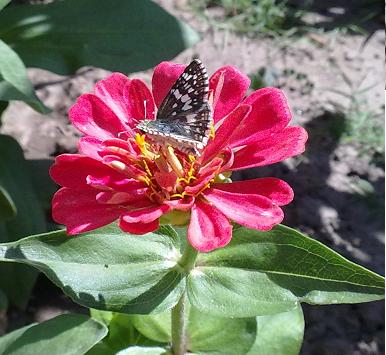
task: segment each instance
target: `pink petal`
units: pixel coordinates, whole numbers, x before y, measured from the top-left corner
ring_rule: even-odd
[[[227,116],[226,116],[221,124],[217,130],[216,130],[214,139],[209,141],[208,145],[205,148],[201,157],[200,156],[200,161],[205,162],[211,159],[221,151],[227,144],[231,136],[240,124],[241,122],[250,111],[251,107],[248,105],[240,105]]]
[[[150,119],[154,119],[155,109],[155,105],[153,97],[151,92],[147,86],[142,81],[134,78],[131,82],[129,94],[130,94],[129,98],[128,98],[132,106],[131,113],[131,117],[135,118],[136,120],[140,120],[145,118]]]
[[[175,82],[185,69],[186,65],[181,64],[177,64],[164,61],[166,62],[162,62],[155,67],[152,79],[152,90],[155,102],[158,108],[166,96]]]
[[[196,177],[197,177],[197,181],[196,181],[195,185],[187,186],[185,188],[185,192],[189,194],[194,195],[198,194],[200,190],[201,190],[208,184],[210,180],[214,179],[219,173],[221,169],[224,160],[218,157],[216,157],[199,170],[199,172]]]
[[[109,179],[118,180],[122,180],[125,176],[117,172],[99,161],[86,156],[74,154],[63,154],[55,158],[55,162],[50,169],[50,177],[58,184],[65,187],[77,188],[86,187],[87,189],[87,176],[92,175],[95,177],[109,177]]]
[[[102,176],[96,176],[88,175],[86,178],[87,185],[88,185],[97,189],[108,191],[112,190],[118,192],[123,192],[128,193],[133,196],[141,196],[145,194],[148,189],[144,183],[134,180],[135,179],[122,178],[119,180],[113,180],[110,175]]]
[[[141,201],[145,198],[145,194],[135,194],[127,192],[105,191],[101,192],[100,192],[96,195],[96,199],[98,203],[122,205],[127,205],[133,203],[137,201]]]
[[[108,139],[102,142],[101,147],[98,153],[101,158],[107,155],[115,154],[122,157],[132,159],[137,159],[140,152],[138,147],[131,139],[127,140],[116,138],[111,138],[113,139]]]
[[[159,220],[157,219],[149,223],[129,223],[125,221],[121,218],[119,221],[119,227],[125,232],[140,235],[152,232],[158,229],[159,227]]]
[[[190,223],[188,229],[188,239],[191,245],[200,252],[208,252],[226,245],[230,242],[232,235],[232,227],[228,220],[228,218],[216,208],[198,199],[192,208]]]
[[[133,126],[132,125],[129,119],[131,116],[131,110],[133,102],[130,99],[128,93],[131,86],[131,81],[128,77],[123,74],[119,73],[112,73],[110,76],[103,80],[97,82],[95,86],[95,95],[104,102],[121,122],[126,122],[129,126]]]
[[[79,139],[78,144],[78,149],[80,153],[82,153],[87,156],[97,160],[101,160],[101,156],[97,153],[101,148],[102,141],[98,138],[89,136],[84,136]]]
[[[117,137],[119,133],[130,129],[114,112],[111,108],[104,103],[100,98],[92,94],[85,94],[80,96],[75,104],[69,109],[69,116],[73,124],[78,130],[86,135],[96,137],[102,139],[102,140],[110,138]]]
[[[123,214],[120,219],[127,223],[149,223],[157,219],[170,210],[170,207],[166,205],[154,205],[149,199],[149,205],[146,207],[140,209],[128,211]]]
[[[195,198],[192,196],[187,196],[187,197],[179,199],[173,200],[166,200],[162,203],[168,206],[172,209],[174,209],[182,211],[189,211],[193,205],[194,204]]]
[[[72,235],[96,229],[103,226],[111,223],[118,218],[122,211],[122,209],[115,205],[109,205],[99,204],[96,200],[96,194],[98,191],[94,190],[74,189],[65,187],[56,192],[52,201],[52,217],[57,223],[65,225],[67,228],[67,233]]]
[[[280,223],[284,217],[281,209],[275,205],[266,197],[252,194],[234,193],[212,188],[203,193],[204,197],[230,219],[246,227],[261,230],[269,230],[276,224]]]
[[[216,122],[231,112],[243,99],[250,84],[250,79],[236,68],[232,66],[224,66],[216,71],[211,77],[209,86],[211,90],[214,90],[214,95],[215,99],[214,106],[214,121]]]
[[[252,144],[247,145],[243,148],[235,152],[234,161],[230,170],[236,170],[273,164],[304,152],[305,148],[305,143],[308,137],[307,132],[301,127],[288,127],[280,132],[274,134],[267,138]]]
[[[293,199],[294,194],[292,189],[285,181],[271,177],[266,178],[259,178],[251,180],[234,182],[231,183],[215,184],[211,185],[215,189],[225,191],[232,193],[249,194],[264,196],[271,200],[275,204],[281,206],[290,203]]]
[[[169,172],[157,172],[157,170],[154,174],[154,177],[160,187],[170,193],[172,192],[178,178],[177,174],[173,171]]]
[[[231,147],[236,147],[252,143],[267,137],[274,132],[282,130],[287,126],[291,119],[291,113],[287,103],[287,100],[284,94],[281,90],[274,88],[263,88],[252,93],[249,97],[245,99],[244,104],[249,104],[252,108],[250,113],[242,122],[242,123],[237,130],[232,136],[230,141]]]

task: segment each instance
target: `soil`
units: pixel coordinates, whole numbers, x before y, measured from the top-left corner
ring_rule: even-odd
[[[240,36],[229,31],[222,31],[202,20],[180,1],[157,1],[173,14],[187,22],[201,33],[202,40],[192,48],[179,55],[174,61],[187,63],[196,55],[205,63],[210,73],[223,65],[235,65],[243,72],[253,75],[262,68],[272,74],[273,82],[285,91],[293,111],[293,124],[303,125],[310,135],[305,155],[275,165],[237,174],[236,180],[262,176],[275,176],[286,180],[295,190],[295,201],[285,209],[285,224],[298,229],[329,246],[349,259],[379,273],[384,274],[384,166],[361,151],[361,147],[354,142],[347,142],[342,139],[343,132],[330,127],[341,127],[348,118],[335,114],[336,110],[347,110],[354,94],[361,89],[368,88],[361,95],[361,100],[366,101],[373,112],[382,113],[384,108],[384,62],[383,48],[385,39],[381,21],[375,19],[367,35],[363,35],[331,30],[310,33],[294,38],[268,38]],[[22,146],[28,159],[48,159],[65,152],[75,152],[79,134],[70,126],[66,113],[79,95],[91,91],[95,82],[107,76],[109,71],[93,68],[82,68],[74,77],[64,77],[38,69],[28,69],[39,97],[54,111],[44,117],[21,102],[13,102],[5,112],[0,132],[14,136]],[[306,328],[302,354],[384,354],[384,302],[374,302],[367,304],[323,306],[304,306]],[[42,277],[38,281],[26,318],[40,321],[75,306]],[[333,19],[330,14],[351,10],[343,6],[331,12],[316,11],[308,16],[307,20],[319,27]],[[149,82],[152,71],[129,74]],[[36,296],[48,288],[56,298],[40,298]]]

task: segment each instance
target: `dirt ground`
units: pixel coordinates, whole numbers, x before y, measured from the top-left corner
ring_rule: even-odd
[[[305,155],[273,166],[240,173],[234,178],[241,179],[262,176],[276,176],[289,182],[295,191],[295,201],[285,209],[286,215],[285,224],[303,231],[354,261],[379,273],[384,274],[384,168],[382,162],[376,162],[362,152],[358,144],[342,140],[342,131],[331,128],[341,126],[348,119],[333,113],[339,110],[348,110],[353,97],[362,89],[360,100],[365,101],[374,113],[382,113],[384,109],[384,61],[383,48],[385,39],[382,24],[375,23],[368,35],[350,34],[340,31],[326,31],[322,33],[311,33],[295,38],[253,38],[219,30],[198,18],[187,6],[175,1],[159,0],[160,4],[199,31],[202,39],[198,44],[178,56],[174,61],[186,63],[194,56],[198,56],[206,65],[210,73],[223,65],[234,65],[251,76],[264,67],[271,75],[272,83],[281,87],[287,95],[293,111],[293,124],[304,125],[310,136]],[[80,94],[91,91],[94,83],[108,74],[105,70],[84,67],[72,78],[62,77],[39,69],[30,69],[29,73],[39,96],[54,111],[48,115],[42,116],[20,102],[12,103],[3,116],[3,123],[0,132],[14,136],[21,144],[28,159],[50,158],[64,152],[75,152],[78,134],[69,124],[66,112]],[[384,305],[382,301],[368,304],[323,306],[319,307],[305,305],[306,332],[301,354],[383,354],[384,344]],[[312,23],[328,23],[330,17],[319,12],[310,15],[308,20]],[[129,74],[149,82],[151,71]],[[58,312],[54,305],[52,309],[46,307],[43,313]],[[332,13],[348,10],[343,8]],[[36,317],[42,317],[37,310]]]

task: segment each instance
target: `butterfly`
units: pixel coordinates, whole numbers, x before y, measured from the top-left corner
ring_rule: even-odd
[[[205,67],[199,59],[194,59],[186,68],[174,84],[159,107],[155,120],[150,120],[144,119],[137,124],[137,128],[148,135],[156,144],[163,145],[169,145],[185,153],[199,156],[208,141],[212,123],[212,110],[208,100],[209,82],[207,72]]]

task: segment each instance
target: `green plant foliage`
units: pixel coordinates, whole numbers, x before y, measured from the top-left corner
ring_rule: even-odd
[[[121,351],[116,354],[117,355],[166,355],[171,353],[162,348],[158,347],[144,347],[134,346],[136,347],[131,347]]]
[[[78,0],[55,1],[49,4],[10,6],[0,13],[0,37],[14,48],[27,66],[43,68],[61,74],[67,75],[72,74],[79,68],[86,65],[90,65],[116,71],[129,72],[144,70],[154,66],[161,61],[173,58],[177,54],[197,42],[199,38],[196,32],[184,23],[178,20],[150,0],[114,0],[110,1]]]
[[[4,42],[0,39],[0,101],[20,100],[24,101],[37,111],[45,113],[49,112],[49,108],[45,107],[35,94],[32,84],[27,75],[26,68],[16,52],[12,49]]]
[[[235,230],[232,242],[226,247],[207,254],[199,254],[196,266],[187,276],[178,263],[180,257],[178,236],[171,227],[163,227],[156,233],[150,233],[143,236],[130,235],[121,231],[116,225],[112,225],[70,238],[62,231],[55,232],[29,237],[19,241],[0,245],[0,260],[18,262],[33,266],[42,271],[67,294],[82,305],[99,309],[135,314],[160,313],[174,307],[185,288],[186,278],[188,296],[192,305],[208,316],[231,317],[250,317],[273,314],[293,310],[300,301],[315,304],[356,303],[382,299],[384,292],[384,278],[347,260],[332,250],[292,229],[281,225],[269,232],[261,232],[240,227]]]
[[[17,210],[15,205],[7,191],[0,185],[0,222],[2,222],[11,219],[15,217],[17,213]]]
[[[217,27],[243,33],[258,35],[259,34],[272,34],[281,33],[285,30],[289,29],[291,25],[298,25],[301,21],[302,11],[296,10],[288,4],[288,0],[204,0],[192,1],[190,3],[195,11],[204,16],[212,25]],[[222,9],[222,15],[218,16],[208,16],[205,10],[211,7],[218,7]]]
[[[122,232],[116,225],[111,225],[95,231],[72,237],[68,237],[64,230],[35,236],[1,246],[0,259],[19,262],[34,266],[43,272],[67,294],[77,302],[85,306],[98,309],[122,312],[143,314],[161,312],[173,307],[177,302],[185,286],[185,282],[182,272],[177,264],[177,260],[179,256],[177,235],[169,228],[161,228],[160,233],[152,233],[139,237]]]
[[[322,244],[290,228],[283,226],[278,226],[271,231],[262,232],[241,227],[234,231],[232,242],[226,247],[207,254],[199,254],[196,266],[188,277],[188,293],[191,304],[205,313],[221,316],[246,317],[256,315],[265,315],[292,310],[300,302],[316,304],[358,303],[382,299],[384,295],[384,278],[347,260]]]
[[[46,211],[51,211],[51,202],[53,194],[57,191],[57,186],[54,182],[49,175],[49,168],[53,163],[53,159],[42,159],[40,160],[27,160],[27,162],[30,178],[35,191],[41,206]]]
[[[304,319],[302,310],[300,304],[296,308],[288,312],[280,313],[273,315],[261,316],[257,317],[257,324],[258,328],[256,340],[253,346],[247,355],[273,355],[298,355],[302,344],[304,331]]]
[[[1,210],[0,214],[8,216],[6,221],[0,222],[0,242],[7,242],[16,240],[31,234],[36,234],[46,231],[45,217],[38,200],[30,180],[29,170],[21,149],[17,142],[13,138],[4,135],[0,135],[0,184],[1,188],[7,195],[9,200],[13,200],[14,210],[18,212],[15,217],[10,219],[10,214]],[[36,270],[24,265],[10,264],[2,264],[0,267],[0,287],[6,294],[10,302],[23,308],[27,301],[37,275]]]
[[[0,11],[6,6],[10,3],[11,0],[0,0]]]
[[[39,354],[62,355],[80,355],[84,354],[94,345],[106,336],[107,332],[107,328],[102,324],[83,315],[73,314],[64,314],[39,324],[32,324],[10,333],[0,338],[0,353],[6,355],[34,355]]]
[[[129,347],[143,346],[144,347],[155,347],[159,345],[164,345],[147,338],[134,327],[131,316],[126,314],[103,311],[92,309],[90,311],[92,318],[104,324],[108,327],[109,331],[108,335],[99,343],[90,350],[86,355],[116,355],[119,351],[124,350]]]
[[[253,344],[256,337],[256,318],[235,318],[231,319],[227,318],[209,316],[200,312],[194,308],[190,306],[188,320],[188,331],[189,337],[188,350],[196,354],[222,354],[226,355],[239,354],[246,354]],[[170,311],[152,316],[145,316],[135,315],[131,317],[134,325],[142,334],[149,338],[159,342],[170,343],[171,339],[171,316]]]

